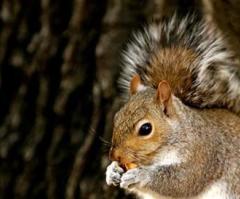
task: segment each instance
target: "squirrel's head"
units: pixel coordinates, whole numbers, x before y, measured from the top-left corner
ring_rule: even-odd
[[[130,86],[130,100],[115,114],[112,142],[112,146],[110,152],[110,159],[117,161],[122,165],[133,163],[137,165],[148,165],[152,163],[154,157],[158,152],[162,146],[166,145],[167,140],[173,130],[173,126],[178,122],[178,115],[176,112],[175,105],[171,89],[167,81],[161,81],[158,85],[157,89],[146,87],[141,84],[140,77],[137,75],[133,77]]]

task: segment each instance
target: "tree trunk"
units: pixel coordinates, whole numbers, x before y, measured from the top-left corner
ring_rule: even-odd
[[[0,87],[0,198],[6,199],[15,198],[41,199],[46,198],[55,199],[94,198],[128,198],[121,190],[107,186],[105,182],[105,169],[108,163],[108,156],[109,142],[111,138],[112,120],[114,114],[120,105],[116,83],[119,72],[120,62],[120,51],[132,31],[152,18],[156,18],[172,13],[177,7],[182,13],[195,6],[195,1],[187,0],[173,0],[169,1],[161,0],[150,1],[144,0],[70,0],[66,1],[46,0],[34,0],[30,1],[18,0],[0,0],[0,64],[1,68]]]

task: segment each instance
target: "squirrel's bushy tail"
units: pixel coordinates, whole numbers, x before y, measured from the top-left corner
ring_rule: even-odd
[[[218,31],[214,24],[205,20],[194,14],[189,15],[181,18],[176,14],[169,18],[164,18],[157,22],[152,23],[133,35],[132,41],[128,44],[126,49],[123,53],[123,57],[122,72],[119,79],[119,85],[124,93],[124,98],[128,98],[129,85],[132,78],[135,74],[139,74],[144,84],[151,87],[156,87],[159,81],[164,79],[168,81],[173,88],[174,94],[187,104],[198,107],[223,107],[228,108],[238,113],[240,112],[240,66],[234,54],[228,48],[225,42],[224,35]]]

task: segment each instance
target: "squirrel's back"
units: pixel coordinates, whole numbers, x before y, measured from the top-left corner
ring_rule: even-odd
[[[240,112],[240,66],[234,54],[228,48],[225,42],[224,36],[218,31],[214,24],[207,21],[194,14],[181,18],[176,14],[170,18],[164,18],[147,26],[141,31],[134,34],[133,39],[128,45],[123,54],[123,69],[119,81],[120,86],[124,92],[127,98],[131,79],[134,75],[139,74],[144,85],[157,88],[158,83],[162,80],[167,80],[172,88],[175,95],[181,99],[184,103],[198,107],[226,107],[238,113]]]

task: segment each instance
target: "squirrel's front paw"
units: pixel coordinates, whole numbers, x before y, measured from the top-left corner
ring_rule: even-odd
[[[108,185],[112,185],[116,186],[120,184],[121,180],[121,177],[124,171],[118,164],[116,161],[114,161],[107,167],[106,174],[106,181]]]
[[[149,182],[150,178],[150,174],[146,169],[140,168],[134,168],[136,169],[131,169],[127,171],[127,172],[122,175],[121,180],[120,187],[125,189],[129,189],[135,187],[143,187]]]

